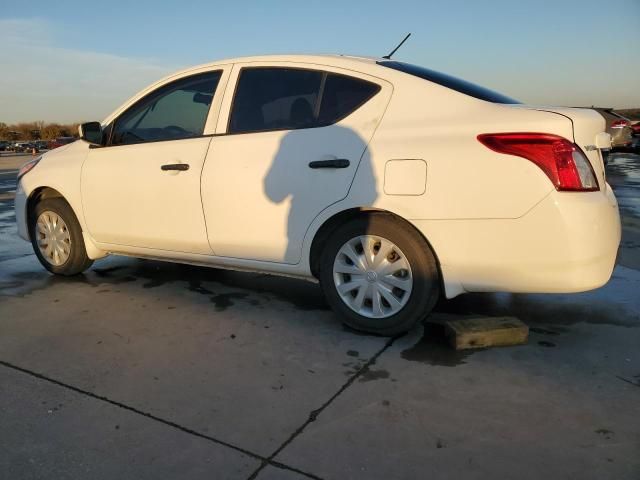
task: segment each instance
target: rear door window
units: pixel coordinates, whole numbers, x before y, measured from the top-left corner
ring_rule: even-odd
[[[294,129],[314,126],[314,109],[318,99],[323,72],[310,70],[278,68],[246,68],[241,71],[237,86],[230,119],[229,129],[230,133],[241,133],[273,130]]]
[[[380,85],[352,77],[317,70],[271,67],[244,68],[240,74],[231,111],[228,129],[228,133],[245,133],[276,130],[287,130],[325,126],[341,120],[356,110],[380,90]]]

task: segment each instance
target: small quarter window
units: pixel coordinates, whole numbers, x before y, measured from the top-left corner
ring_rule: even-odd
[[[131,107],[116,120],[111,138],[111,145],[119,145],[155,141],[183,139],[202,135],[211,103],[221,75],[220,71],[195,75],[178,80],[162,87],[143,98]]]
[[[364,104],[380,90],[380,86],[376,84],[359,79],[347,76],[328,73],[324,87],[318,121],[319,125],[326,125],[334,123],[347,116]]]

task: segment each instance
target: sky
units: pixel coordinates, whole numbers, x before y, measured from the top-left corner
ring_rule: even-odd
[[[410,31],[412,36],[393,59],[414,63],[466,79],[531,104],[640,108],[640,0],[506,0],[394,1],[325,0],[321,2],[272,0],[198,1],[111,0],[106,2],[32,0],[26,1],[0,0],[0,123],[38,120],[64,122],[101,120],[139,90],[170,73],[197,64],[238,56],[278,53],[332,53],[373,56],[385,55]]]

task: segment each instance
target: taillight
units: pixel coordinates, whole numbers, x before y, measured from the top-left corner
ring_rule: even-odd
[[[540,168],[549,178],[558,191],[595,191],[599,189],[598,183],[591,165],[580,149],[575,144],[564,138],[556,135],[539,133],[498,133],[494,134],[482,134],[477,137],[482,144],[494,151],[505,154],[518,156],[530,160]]]
[[[626,120],[620,119],[622,120],[618,120],[614,121],[611,125],[611,128],[622,128],[626,127],[630,125],[630,122]]]

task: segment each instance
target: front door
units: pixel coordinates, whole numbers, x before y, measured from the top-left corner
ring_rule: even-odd
[[[263,66],[235,66],[229,84],[236,78],[235,95],[228,109],[227,134],[213,137],[202,176],[202,194],[210,244],[217,256],[293,264],[300,262],[302,242],[309,225],[322,210],[345,197],[358,168],[371,170],[366,148],[390,98],[391,88],[382,80],[315,69],[267,65]],[[370,191],[365,193],[371,203],[377,196],[375,181],[371,177]]]
[[[119,246],[118,250],[126,252],[128,246],[189,253],[212,254],[207,238],[200,194],[200,176],[211,138],[203,134],[210,107],[221,75],[220,70],[185,77],[165,85],[146,96],[120,115],[108,129],[110,133],[105,146],[90,149],[82,170],[81,188],[84,213],[89,232],[97,242]]]

